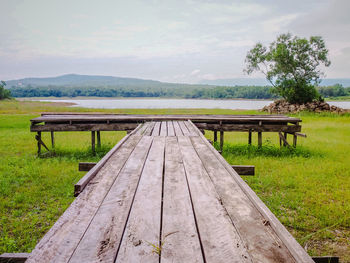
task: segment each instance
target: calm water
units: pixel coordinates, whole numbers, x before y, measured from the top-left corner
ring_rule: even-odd
[[[76,103],[72,107],[98,108],[113,109],[119,108],[126,109],[145,108],[149,109],[172,108],[187,108],[228,109],[239,109],[243,110],[256,109],[260,109],[272,102],[273,101],[251,100],[225,100],[183,99],[68,99],[62,100],[44,99],[39,101],[60,102]],[[350,109],[350,101],[342,102],[327,102],[331,105],[342,107],[340,108]]]

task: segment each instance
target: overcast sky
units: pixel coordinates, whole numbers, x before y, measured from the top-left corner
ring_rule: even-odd
[[[202,79],[211,79],[245,77],[243,73],[245,53],[258,41],[267,44],[275,39],[278,34],[289,32],[305,37],[318,34],[324,38],[329,49],[332,65],[325,70],[327,78],[350,78],[350,0],[296,0],[214,1],[119,0],[0,0],[0,79],[6,80],[27,77],[37,77],[54,76],[70,73],[133,77],[173,82],[184,82],[195,83]],[[257,74],[252,77],[261,77]]]

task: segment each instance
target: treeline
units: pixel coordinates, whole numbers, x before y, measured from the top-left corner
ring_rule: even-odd
[[[334,86],[330,86],[318,87],[317,89],[320,94],[324,97],[326,98],[329,97],[335,97],[350,96],[350,87],[345,88],[340,84],[335,84]]]
[[[38,87],[27,86],[23,87],[14,87],[10,88],[12,96],[17,97],[72,97],[83,96],[106,97],[166,97],[189,98],[205,98],[226,99],[235,98],[258,99],[269,99],[275,97],[270,92],[270,87],[252,86],[217,87],[202,87],[194,86],[194,87],[182,85],[178,87],[151,87],[147,88],[141,87],[86,87],[82,88],[72,87],[52,86]]]
[[[51,86],[14,86],[10,88],[11,94],[14,97],[76,97],[80,96],[87,97],[157,97],[190,98],[215,99],[232,99],[236,98],[253,99],[274,99],[278,97],[270,92],[271,87],[267,86],[244,86],[222,87],[209,86],[189,85],[182,85],[167,87],[139,87],[131,86],[115,87],[111,86],[99,87],[83,87]],[[325,98],[332,97],[350,96],[350,87],[346,88],[339,84],[333,86],[323,87],[317,87],[318,92]]]

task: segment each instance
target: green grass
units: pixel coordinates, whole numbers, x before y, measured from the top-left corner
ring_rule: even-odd
[[[298,138],[298,145],[297,149],[279,148],[277,134],[263,134],[264,144],[262,148],[256,147],[257,137],[254,133],[252,146],[247,146],[247,133],[225,133],[225,143],[223,155],[230,164],[251,164],[256,166],[256,177],[244,177],[250,186],[288,229],[308,251],[310,255],[326,255],[341,256],[341,262],[350,262],[350,115],[321,114],[303,113],[298,115],[302,120],[302,132],[306,133],[309,138]],[[0,101],[0,252],[30,252],[38,241],[53,224],[73,200],[73,185],[85,174],[78,171],[78,163],[82,161],[97,161],[119,140],[124,136],[126,132],[102,132],[102,147],[94,157],[90,152],[90,133],[76,132],[56,133],[56,154],[52,156],[48,155],[44,158],[37,158],[34,134],[29,131],[30,119],[45,111],[89,111],[88,109],[68,108],[56,103],[26,102],[12,101]],[[254,111],[208,110],[95,110],[90,111],[125,113],[139,113],[168,114],[172,113],[209,114],[262,114]],[[49,142],[48,134],[44,133],[43,138],[45,142]],[[213,132],[207,132],[206,137],[213,139]]]

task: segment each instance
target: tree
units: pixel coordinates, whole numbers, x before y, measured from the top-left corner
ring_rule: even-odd
[[[316,87],[324,73],[318,68],[323,63],[327,68],[330,64],[328,57],[328,51],[322,38],[318,36],[312,36],[309,40],[289,34],[283,34],[277,37],[276,41],[272,42],[268,48],[259,42],[247,53],[246,60],[246,68],[243,70],[248,74],[258,71],[262,72],[273,87],[272,92],[282,97],[290,103],[303,103],[310,102],[314,100],[322,100],[322,97],[317,93]]]
[[[11,94],[9,90],[5,89],[6,83],[4,81],[0,81],[0,100],[6,99],[11,97]]]

